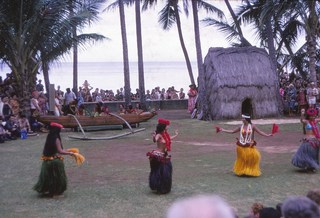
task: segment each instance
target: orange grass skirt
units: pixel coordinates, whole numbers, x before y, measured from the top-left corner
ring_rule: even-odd
[[[260,153],[256,148],[256,146],[252,146],[245,147],[241,146],[237,146],[237,157],[234,166],[233,171],[236,175],[241,176],[252,176],[256,177],[261,175],[260,166],[260,161],[261,157]]]

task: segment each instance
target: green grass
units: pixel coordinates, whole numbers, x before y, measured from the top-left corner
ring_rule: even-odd
[[[66,132],[62,133],[63,144],[65,148],[77,147],[86,158],[86,163],[78,167],[70,157],[65,157],[65,162],[69,183],[64,198],[56,199],[40,198],[32,188],[37,180],[41,164],[40,158],[46,135],[42,134],[23,140],[10,141],[0,145],[0,170],[1,174],[0,185],[0,211],[1,217],[107,217],[111,218],[144,217],[160,218],[164,216],[167,209],[176,199],[196,194],[214,193],[222,196],[236,209],[241,218],[247,214],[252,203],[258,201],[267,206],[274,206],[290,195],[304,195],[311,189],[319,187],[320,180],[319,173],[314,174],[302,173],[296,170],[290,163],[292,154],[299,145],[299,141],[302,136],[300,124],[292,124],[280,125],[280,134],[268,138],[257,136],[258,146],[262,156],[261,166],[263,175],[257,178],[237,177],[232,172],[233,163],[235,159],[235,139],[239,135],[221,134],[216,134],[213,127],[218,125],[231,129],[235,126],[218,124],[218,122],[206,122],[188,119],[173,120],[169,130],[179,129],[180,134],[173,142],[172,160],[173,166],[173,183],[172,192],[166,195],[158,195],[151,192],[148,186],[149,163],[145,153],[156,147],[151,140],[151,133],[155,130],[156,119],[140,125],[147,129],[142,132],[122,138],[105,141],[83,141],[71,139],[67,136],[75,133]],[[101,131],[87,133],[93,135],[109,135],[121,132],[118,131]],[[263,131],[271,131],[271,125],[258,125]]]

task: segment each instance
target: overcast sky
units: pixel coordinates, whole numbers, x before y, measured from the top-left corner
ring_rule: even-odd
[[[142,31],[143,51],[144,61],[184,61],[184,58],[178,37],[178,35],[175,24],[169,31],[164,31],[158,23],[158,13],[163,7],[163,1],[158,1],[158,6],[153,10],[144,11],[141,15]],[[104,12],[100,15],[101,19],[83,32],[89,32],[101,34],[111,39],[103,42],[98,42],[92,45],[86,46],[86,49],[79,50],[79,61],[122,61],[122,45],[119,12],[118,10]],[[225,35],[219,32],[212,27],[206,27],[200,22],[200,29],[203,59],[210,47],[229,47],[228,43],[225,39]],[[129,61],[137,61],[137,51],[136,38],[135,17],[134,6],[125,8],[126,23],[129,57]],[[196,62],[196,56],[193,23],[192,9],[190,4],[189,15],[188,19],[183,13],[181,16],[182,29],[185,43],[191,60]],[[212,0],[211,4],[227,12],[224,1]],[[203,12],[199,12],[199,20],[208,16]],[[72,61],[71,57],[67,57],[65,61]],[[230,1],[234,5],[240,2]]]

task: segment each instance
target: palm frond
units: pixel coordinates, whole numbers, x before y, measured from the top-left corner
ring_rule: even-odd
[[[175,12],[173,6],[169,4],[164,5],[166,6],[158,13],[160,14],[158,22],[161,24],[163,29],[165,30],[169,30],[176,21],[175,14]]]

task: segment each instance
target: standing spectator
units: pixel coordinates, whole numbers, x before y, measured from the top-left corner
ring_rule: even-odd
[[[40,79],[39,78],[38,83],[36,86],[36,90],[39,92],[43,92],[44,91],[44,87],[42,83],[42,80]]]
[[[74,101],[76,100],[76,96],[75,93],[70,90],[70,88],[68,88],[67,87],[66,92],[64,96],[64,108],[63,110],[65,114],[66,112],[69,108],[69,104]]]
[[[147,90],[146,93],[146,100],[151,100],[151,97],[150,90]]]
[[[189,113],[192,113],[195,108],[196,104],[196,98],[198,93],[195,85],[193,84],[192,84],[188,87],[190,88],[187,94],[189,98],[188,101],[188,109]]]
[[[297,98],[298,104],[298,111],[301,111],[301,109],[307,109],[308,104],[307,101],[306,96],[306,92],[305,88],[301,86],[298,92]]]
[[[62,109],[62,107],[60,103],[59,96],[57,92],[55,92],[55,100],[54,98],[55,103],[54,114],[55,116],[59,116],[63,114]]]
[[[38,99],[39,97],[39,92],[37,91],[33,91],[32,93],[31,104],[30,102],[31,110],[31,114],[36,117],[37,116],[40,114],[41,114],[41,108],[40,108]]]
[[[319,92],[314,82],[311,82],[309,88],[307,90],[307,98],[309,107],[314,108],[315,108],[317,96],[319,95]]]
[[[185,95],[184,90],[185,89],[181,88],[179,94],[179,99],[185,99]]]
[[[297,98],[297,94],[295,86],[292,83],[288,86],[287,97],[288,95],[287,99],[289,111],[289,115],[291,115],[292,112],[295,113],[297,112],[297,104],[296,100]]]

